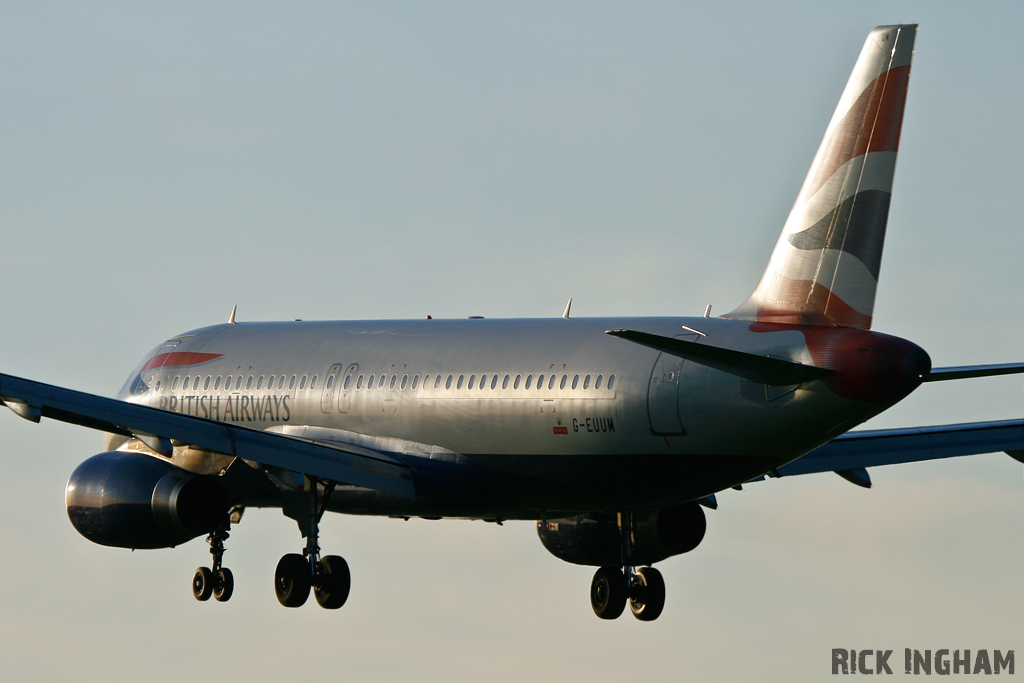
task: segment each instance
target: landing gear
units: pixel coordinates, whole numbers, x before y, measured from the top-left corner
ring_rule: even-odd
[[[619,524],[622,531],[622,567],[605,566],[598,569],[593,578],[591,588],[591,604],[596,615],[602,619],[615,619],[621,615],[628,600],[633,616],[642,621],[652,621],[658,618],[663,610],[665,599],[665,583],[660,571],[651,567],[634,567],[632,548],[632,514],[628,512],[619,514]]]
[[[347,562],[339,556],[331,555],[321,557],[318,542],[318,525],[326,509],[327,502],[334,488],[334,483],[325,484],[318,501],[318,481],[307,478],[309,493],[301,498],[308,498],[308,502],[300,499],[301,507],[297,506],[289,510],[286,506],[285,513],[297,521],[308,542],[302,554],[285,554],[278,563],[275,575],[275,589],[279,602],[286,607],[299,607],[305,603],[312,588],[319,605],[326,609],[337,609],[344,605],[350,592],[351,578]]]
[[[194,597],[200,601],[207,601],[211,596],[220,602],[226,602],[233,595],[233,576],[230,570],[222,566],[222,562],[224,551],[224,541],[229,537],[227,521],[224,526],[210,532],[207,540],[211,547],[210,552],[213,557],[212,568],[198,567],[193,576],[192,585]]]
[[[621,569],[614,567],[601,567],[596,572],[592,582],[591,591],[591,601],[595,614],[602,619],[614,619],[619,617],[624,610],[628,596],[628,587]]]

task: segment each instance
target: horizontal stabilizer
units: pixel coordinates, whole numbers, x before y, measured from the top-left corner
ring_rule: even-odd
[[[664,352],[758,383],[776,386],[786,386],[824,378],[831,375],[833,371],[788,360],[717,347],[631,330],[609,330],[607,334]]]
[[[0,398],[6,405],[25,406],[43,417],[126,436],[137,436],[156,446],[172,439],[199,448],[321,478],[372,489],[415,500],[414,485],[409,467],[388,455],[353,445],[338,443],[327,444],[293,436],[263,431],[80,392],[6,375],[0,373]]]
[[[1009,363],[1003,364],[960,366],[933,368],[928,375],[923,378],[923,382],[929,382],[968,378],[974,378],[1000,375],[1024,373],[1024,363]]]
[[[878,466],[1024,449],[1024,419],[922,427],[848,432],[802,457],[777,469],[779,477],[832,471],[838,473]]]

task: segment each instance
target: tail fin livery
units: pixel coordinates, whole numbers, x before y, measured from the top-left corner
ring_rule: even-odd
[[[878,26],[869,34],[760,283],[745,303],[724,318],[754,321],[870,328],[891,195],[893,178],[917,25]]]

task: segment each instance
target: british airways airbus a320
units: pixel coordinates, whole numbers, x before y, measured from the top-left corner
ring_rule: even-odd
[[[345,559],[320,553],[317,525],[325,512],[406,517],[536,520],[543,545],[561,560],[598,567],[591,586],[591,605],[599,618],[616,619],[627,605],[639,620],[654,620],[664,608],[665,585],[654,563],[695,548],[705,535],[704,507],[715,508],[715,493],[759,478],[832,471],[859,485],[870,486],[867,467],[1003,450],[1024,461],[1024,420],[867,432],[848,431],[908,396],[923,382],[1024,372],[1024,363],[934,369],[926,351],[909,341],[870,330],[916,29],[916,25],[880,26],[870,33],[760,283],[745,303],[721,317],[573,319],[569,311],[555,319],[248,323],[235,320],[187,332],[161,343],[144,357],[114,400],[0,374],[0,400],[24,419],[57,419],[105,431],[105,450],[79,465],[66,486],[67,511],[74,528],[94,543],[123,548],[165,548],[208,534],[213,566],[199,568],[192,579],[195,598],[227,601],[233,593],[232,573],[223,565],[224,541],[246,507],[278,507],[298,523],[306,548],[280,558],[273,585],[283,606],[300,607],[312,592],[324,608],[340,608],[349,596],[350,576]]]

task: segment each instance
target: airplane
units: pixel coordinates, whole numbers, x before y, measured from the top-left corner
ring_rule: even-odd
[[[169,548],[206,535],[213,561],[193,574],[193,596],[225,602],[234,594],[233,574],[224,564],[225,541],[248,507],[276,507],[297,523],[306,547],[279,559],[274,578],[275,593],[284,607],[302,606],[311,594],[327,610],[343,607],[351,591],[351,571],[342,556],[321,554],[318,525],[326,512],[408,518],[534,521],[543,546],[563,561],[597,567],[590,589],[591,608],[600,619],[617,619],[627,606],[639,621],[657,620],[665,605],[665,582],[653,564],[697,548],[706,533],[705,509],[717,508],[716,493],[767,478],[833,471],[858,486],[871,486],[868,467],[1002,451],[1024,463],[1024,420],[850,432],[911,394],[922,383],[1024,372],[1024,363],[933,368],[928,354],[916,343],[870,330],[917,25],[879,26],[870,32],[762,278],[750,297],[733,312],[717,316],[625,318],[573,318],[570,299],[561,318],[500,319],[242,322],[233,309],[227,322],[185,332],[159,344],[141,359],[114,399],[0,374],[0,400],[19,417],[38,422],[44,417],[103,431],[104,451],[82,462],[67,481],[66,504],[71,524],[89,541],[119,548]]]

